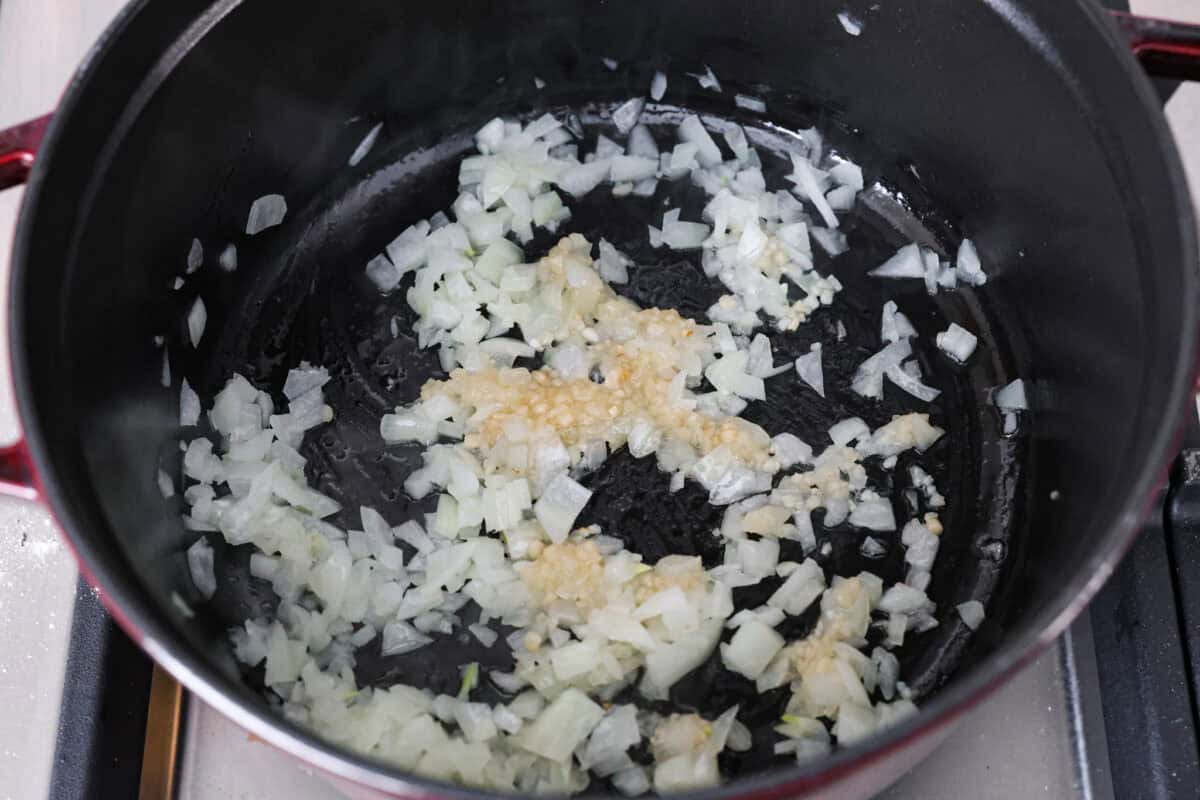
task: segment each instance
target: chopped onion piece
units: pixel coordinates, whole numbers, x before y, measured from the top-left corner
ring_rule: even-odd
[[[652,786],[645,767],[639,766],[634,766],[614,774],[611,779],[614,788],[626,797],[638,797],[649,792]]]
[[[419,631],[412,625],[402,620],[396,620],[388,623],[383,629],[382,636],[381,655],[386,656],[401,655],[418,649],[427,645],[432,642],[432,638]]]
[[[1028,409],[1026,387],[1023,379],[1016,379],[995,392],[993,399],[995,406],[1003,411],[1023,411]]]
[[[556,182],[559,187],[576,197],[581,197],[589,193],[601,183],[609,179],[611,164],[608,160],[597,160],[592,162],[570,167],[559,175]]]
[[[629,100],[613,111],[612,116],[614,124],[622,134],[627,134],[633,129],[641,115],[645,104],[645,98],[637,97]]]
[[[599,257],[596,262],[598,270],[602,278],[609,283],[624,284],[629,281],[628,267],[632,265],[632,261],[619,251],[610,243],[602,238],[599,243]]]
[[[735,351],[718,359],[705,369],[704,375],[717,390],[748,399],[765,400],[765,387],[762,379],[746,373],[749,357],[744,351]]]
[[[660,162],[657,157],[651,158],[629,155],[614,156],[611,165],[611,179],[614,183],[621,182],[637,182],[655,177]]]
[[[797,616],[803,613],[824,591],[826,586],[823,572],[816,562],[808,558],[789,574],[784,582],[767,600],[767,605],[783,610],[788,615]]]
[[[186,556],[189,570],[193,583],[200,594],[204,599],[211,599],[217,588],[214,570],[214,550],[202,536],[187,549]]]
[[[236,245],[230,243],[223,249],[218,258],[218,264],[221,269],[226,272],[232,272],[236,271],[238,264],[238,254]]]
[[[573,480],[563,472],[549,482],[533,507],[535,515],[553,542],[559,543],[565,540],[573,527],[575,520],[591,498],[592,492]]]
[[[781,433],[772,438],[772,453],[785,470],[796,464],[810,463],[813,455],[812,448],[793,434],[787,433]]]
[[[302,361],[298,367],[289,371],[284,383],[283,392],[288,401],[294,401],[312,390],[322,388],[330,379],[329,371],[324,367],[315,367],[306,362]]]
[[[662,229],[661,236],[662,243],[672,249],[680,250],[693,249],[701,247],[710,234],[710,229],[706,224],[674,220],[669,222],[665,221]]]
[[[864,539],[860,548],[860,552],[865,558],[874,559],[880,558],[886,555],[887,549],[885,545],[873,537],[867,536]]]
[[[174,484],[170,476],[164,470],[159,469],[156,476],[157,484],[164,499],[168,499],[174,496],[176,492]]]
[[[976,630],[984,620],[985,616],[985,612],[982,602],[975,600],[970,600],[958,605],[957,608],[959,615],[966,626],[972,630]]]
[[[765,113],[767,109],[766,103],[760,98],[748,95],[740,94],[736,94],[734,100],[737,107],[747,110],[759,113]]]
[[[185,377],[182,382],[180,393],[180,426],[185,427],[194,426],[198,423],[201,411],[201,404],[198,396]]]
[[[387,245],[386,252],[397,272],[402,276],[408,272],[416,269],[425,263],[428,256],[428,237],[431,227],[428,222],[421,221],[411,226],[401,233],[397,238]]]
[[[603,57],[601,60],[606,69],[610,71],[615,71],[619,68],[619,63],[617,60],[610,57]]]
[[[665,94],[667,87],[667,76],[661,71],[656,71],[651,81],[649,93],[651,98],[656,102],[661,101]]]
[[[829,169],[829,175],[840,185],[859,191],[864,188],[864,181],[863,172],[860,166],[850,161],[842,159]]]
[[[961,242],[956,258],[956,270],[958,280],[967,285],[978,286],[986,283],[987,277],[983,271],[977,251],[971,239],[965,239]]]
[[[696,79],[701,88],[706,89],[720,93],[722,89],[721,85],[711,67],[705,64],[705,71],[703,74],[689,73],[689,76]]]
[[[883,612],[910,614],[931,608],[933,604],[923,591],[902,583],[891,586],[881,597],[878,606]]]
[[[187,260],[186,269],[186,273],[190,274],[196,271],[203,264],[203,247],[199,239],[193,239],[190,248]]]
[[[696,631],[646,654],[646,666],[640,686],[641,692],[650,699],[666,699],[670,688],[680,679],[703,663],[718,644],[723,628],[723,619],[706,620]]]
[[[722,159],[720,151],[715,142],[698,117],[693,114],[685,117],[679,126],[678,133],[681,142],[692,144],[697,148],[696,157],[701,165],[707,167],[714,167],[721,163]]]
[[[637,720],[637,707],[633,705],[620,705],[612,708],[596,726],[589,737],[586,747],[580,757],[580,764],[601,777],[605,777],[634,766],[626,754],[627,749],[639,743],[642,737]]]
[[[1019,426],[1018,417],[1016,412],[1006,411],[1002,412],[1003,420],[1003,426],[1002,431],[1005,436],[1015,434]]]
[[[978,340],[976,336],[955,323],[951,323],[948,329],[937,334],[936,343],[939,348],[958,363],[965,363],[976,349]]]
[[[867,498],[865,491],[849,514],[849,523],[854,526],[876,531],[895,531],[896,523],[891,502],[886,498],[876,496]]]
[[[870,429],[861,418],[854,417],[842,420],[832,426],[828,432],[831,440],[835,445],[844,446],[856,440],[864,439],[870,435]]]
[[[899,365],[892,365],[887,368],[886,375],[898,388],[922,401],[931,402],[941,394],[940,390],[928,386],[919,379],[913,376]]]
[[[198,348],[200,342],[204,333],[207,321],[207,314],[205,305],[201,297],[197,297],[190,309],[187,316],[187,324],[190,342],[194,348]]]
[[[751,680],[757,679],[785,644],[784,638],[771,628],[757,620],[752,620],[741,625],[729,643],[721,645],[720,650],[723,664],[727,668]]]
[[[385,254],[379,254],[370,260],[366,267],[366,273],[368,277],[380,291],[386,293],[395,289],[399,284],[402,278]]]
[[[914,337],[918,334],[905,314],[899,311],[895,301],[889,301],[884,304],[881,326],[881,336],[884,342],[894,342],[904,338]]]
[[[287,212],[287,204],[285,198],[278,194],[270,194],[261,197],[254,201],[249,212],[246,228],[247,235],[256,235],[262,231],[281,224]]]
[[[863,27],[862,22],[850,15],[848,11],[838,12],[837,19],[847,34],[857,37],[862,34]]]
[[[374,145],[384,123],[380,122],[370,129],[354,150],[349,159],[348,163],[351,168],[357,166],[370,151]]]
[[[835,257],[847,251],[848,247],[846,236],[842,231],[817,226],[810,228],[809,232],[813,240],[831,257]]]
[[[859,366],[852,380],[852,390],[865,397],[879,398],[882,392],[884,375],[890,368],[897,367],[913,353],[908,339],[903,338],[888,345],[882,350],[870,357]]]
[[[800,195],[809,200],[817,210],[827,227],[831,229],[838,229],[838,220],[820,188],[816,169],[802,156],[792,153],[791,158],[793,166],[793,172],[788,179],[794,183]]]
[[[825,397],[822,363],[822,350],[818,344],[810,352],[796,359],[795,364],[796,369],[802,381],[809,386],[821,396]]]
[[[473,634],[485,648],[490,648],[497,640],[499,636],[497,632],[484,625],[476,623],[468,626],[468,630]]]
[[[523,727],[519,742],[522,748],[555,762],[566,762],[575,750],[588,736],[604,717],[604,710],[577,688],[568,688],[550,703],[533,722]]]
[[[925,274],[925,266],[920,246],[915,243],[911,243],[902,247],[890,258],[881,265],[867,273],[871,276],[885,278],[923,278]]]

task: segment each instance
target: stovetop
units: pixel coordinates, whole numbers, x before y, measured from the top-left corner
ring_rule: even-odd
[[[1110,800],[1137,796],[1115,794],[1109,774],[1102,719],[1088,718],[1099,708],[1096,666],[1089,623],[1085,618],[1036,662],[968,718],[926,762],[880,796],[876,800],[949,800],[1003,798],[1010,800],[1044,797],[1056,800]],[[212,798],[288,798],[292,800],[338,800],[338,792],[268,745],[253,740],[207,706],[195,704],[188,709],[180,755],[176,798],[180,800],[208,800]]]
[[[341,796],[295,761],[252,737],[182,691],[114,627],[91,589],[77,581],[73,563],[44,511],[0,499],[0,526],[7,544],[0,556],[0,709],[0,798],[76,798],[332,800]],[[966,718],[929,760],[880,796],[880,800],[1043,797],[1093,800],[1200,797],[1196,698],[1200,696],[1200,637],[1181,636],[1182,631],[1200,631],[1200,535],[1200,530],[1167,532],[1156,518],[1086,614],[1058,642]],[[50,109],[78,60],[123,0],[2,0],[0,10],[0,128]],[[1194,186],[1200,186],[1200,86],[1183,87],[1167,108]],[[1200,4],[1193,0],[1133,0],[1137,13],[1200,21]],[[7,254],[21,192],[0,193],[0,254]],[[0,438],[10,438],[17,429],[7,387],[0,386]],[[1190,465],[1200,478],[1200,463]]]

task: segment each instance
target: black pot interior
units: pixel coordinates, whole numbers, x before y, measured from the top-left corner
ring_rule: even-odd
[[[179,524],[179,498],[164,504],[154,480],[160,465],[179,480],[178,388],[183,375],[209,399],[235,369],[277,394],[285,371],[304,359],[330,366],[336,421],[305,441],[312,482],[345,504],[345,525],[356,528],[358,505],[376,506],[395,524],[423,509],[399,488],[416,454],[380,443],[377,419],[436,371],[436,357],[389,333],[391,318],[413,319],[401,293],[382,298],[363,276],[365,262],[407,225],[451,204],[456,162],[476,128],[493,116],[573,110],[603,129],[610,104],[644,93],[656,68],[671,79],[663,107],[650,109],[661,146],[671,140],[671,114],[681,106],[762,129],[765,119],[733,108],[735,91],[766,98],[769,122],[791,129],[815,125],[874,178],[904,194],[908,206],[862,204],[847,223],[852,251],[824,265],[848,286],[835,305],[775,348],[793,356],[824,342],[829,402],[801,392],[794,374],[772,383],[779,400],[747,413],[773,433],[790,429],[817,446],[831,423],[856,414],[873,426],[924,405],[893,391],[879,404],[848,392],[856,364],[879,348],[879,306],[895,298],[921,331],[923,367],[944,396],[927,409],[949,433],[927,459],[950,504],[932,588],[943,624],[902,649],[903,672],[924,700],[1009,663],[1060,613],[1122,540],[1142,502],[1152,454],[1179,398],[1194,287],[1187,225],[1156,127],[1126,116],[1146,103],[1121,60],[1077,4],[898,2],[587,3],[539,2],[416,4],[371,0],[337,3],[184,3],[143,3],[65,110],[25,220],[14,302],[15,355],[23,415],[55,509],[105,590],[197,672],[220,675],[222,690],[262,706],[226,645],[226,629],[271,603],[270,587],[248,576],[246,552],[218,550],[218,598],[201,603],[189,581],[183,551],[196,538]],[[594,479],[593,519],[652,560],[668,550],[721,558],[707,536],[714,512],[691,486],[673,497],[651,463],[621,455]],[[671,305],[699,318],[716,295],[691,258],[650,250],[644,233],[667,192],[687,209],[699,196],[681,184],[652,199],[618,203],[596,195],[576,205],[570,229],[612,240],[640,265],[626,292],[645,305]],[[881,284],[864,275],[916,231],[949,253],[963,235],[974,239],[993,278],[984,289],[927,297],[922,285]],[[738,701],[757,736],[755,751],[722,767],[738,775],[787,764],[770,756],[770,727],[786,697],[762,696],[709,665],[678,686],[672,700],[713,714]],[[444,692],[457,686],[459,662],[506,663],[502,645],[486,653],[454,640],[402,658],[360,658],[361,680],[415,682]],[[821,532],[835,547],[826,564],[845,575],[866,568],[897,581],[903,573],[898,543],[881,563],[858,555],[863,531]],[[1034,409],[1016,438],[1003,437],[988,391],[1019,375],[1031,383]],[[981,353],[967,369],[952,368],[934,350],[931,337],[954,320],[981,333]],[[273,191],[287,197],[285,225],[252,238],[242,233],[251,201]],[[198,293],[210,312],[207,332],[198,351],[186,344],[185,313]],[[971,637],[952,608],[972,596],[988,598],[988,622]],[[384,129],[369,157],[355,169],[345,163],[360,138],[379,121]],[[205,246],[206,264],[175,291],[193,236]],[[708,64],[725,87],[718,96],[684,75]],[[238,247],[237,272],[217,270],[215,257],[228,242]],[[860,37],[848,36],[835,17],[846,8],[865,23]],[[157,335],[165,335],[173,378],[163,389]],[[185,621],[169,599],[176,592],[197,616]],[[850,334],[836,341],[838,319]]]

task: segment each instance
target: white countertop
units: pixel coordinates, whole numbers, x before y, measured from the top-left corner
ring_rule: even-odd
[[[20,713],[0,713],[0,797],[21,800],[45,796],[51,770],[70,621],[77,574],[69,553],[60,542],[46,513],[38,507],[0,498],[0,534],[8,545],[0,550],[0,675],[0,709],[20,709]],[[3,0],[0,4],[0,129],[50,111],[82,55],[123,3],[119,0]],[[1200,84],[1184,85],[1167,106],[1167,115],[1179,142],[1192,188],[1200,186]],[[18,434],[7,365],[7,299],[0,303],[0,440],[10,440]],[[22,191],[0,192],[0,286],[7,286],[8,255]],[[1137,13],[1200,22],[1200,3],[1196,0],[1132,0]]]

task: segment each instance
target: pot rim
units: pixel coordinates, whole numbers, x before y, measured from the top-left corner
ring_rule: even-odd
[[[31,390],[26,330],[31,320],[23,306],[34,222],[44,195],[44,179],[82,98],[91,88],[99,64],[119,53],[126,30],[149,5],[166,0],[134,0],[125,7],[89,51],[67,89],[48,130],[26,190],[15,235],[10,282],[9,336],[14,391],[26,442],[45,502],[76,555],[82,570],[116,620],[145,651],[199,698],[252,734],[331,775],[374,790],[402,796],[434,796],[481,800],[499,795],[416,776],[328,743],[275,713],[245,691],[241,692],[186,642],[134,579],[108,574],[97,554],[101,549],[75,514],[49,454]],[[1197,274],[1186,268],[1180,297],[1185,330],[1190,333],[1181,343],[1164,412],[1178,424],[1161,428],[1153,437],[1146,461],[1128,487],[1123,512],[1103,532],[1107,552],[1092,574],[1077,576],[1078,593],[1064,601],[1045,628],[1005,640],[990,657],[969,668],[930,698],[917,715],[860,744],[844,748],[809,765],[788,767],[749,776],[719,787],[678,795],[703,800],[746,795],[764,800],[828,786],[861,769],[883,762],[929,737],[945,732],[961,715],[981,702],[1064,631],[1105,581],[1138,533],[1146,502],[1162,483],[1166,463],[1174,455],[1186,411],[1191,407],[1200,330]],[[1162,189],[1172,195],[1181,252],[1187,265],[1200,261],[1192,206],[1180,157],[1151,84],[1111,27],[1104,11],[1086,0],[1074,0],[1083,24],[1110,47],[1121,50],[1144,119],[1153,132],[1170,183]],[[215,3],[232,12],[242,0]],[[1007,6],[1007,0],[988,0],[989,6]],[[1004,17],[1012,11],[996,9]]]

